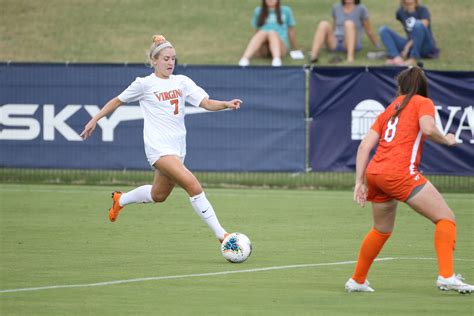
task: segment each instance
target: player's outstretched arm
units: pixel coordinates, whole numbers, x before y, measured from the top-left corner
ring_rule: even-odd
[[[84,129],[80,135],[84,140],[91,136],[95,128],[97,123],[102,117],[106,116],[111,113],[122,104],[122,101],[121,101],[116,97],[106,103],[102,109],[85,125]]]
[[[435,121],[433,117],[428,115],[423,115],[419,120],[420,128],[422,132],[426,137],[432,141],[448,146],[452,146],[456,145],[455,135],[448,133],[447,135],[443,135],[436,126]]]
[[[240,108],[240,106],[243,102],[243,101],[239,99],[235,99],[228,101],[213,100],[213,99],[204,98],[200,104],[200,107],[210,111],[217,111],[227,109],[231,109],[235,110]]]

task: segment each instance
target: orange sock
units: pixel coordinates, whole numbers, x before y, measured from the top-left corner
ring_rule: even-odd
[[[391,235],[391,233],[382,233],[378,232],[375,228],[372,228],[366,236],[363,241],[360,250],[359,255],[354,273],[352,277],[357,283],[362,284],[365,282],[367,275],[371,265],[383,247],[385,242]]]
[[[438,260],[439,275],[445,278],[451,277],[454,273],[453,260],[453,253],[455,248],[456,234],[456,223],[449,220],[444,219],[437,222],[435,230],[434,238],[434,242]]]

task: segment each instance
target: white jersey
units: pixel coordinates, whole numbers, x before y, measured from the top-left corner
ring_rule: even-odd
[[[137,77],[133,83],[118,96],[118,99],[124,103],[127,103],[138,100],[144,119],[144,127],[143,134],[144,138],[145,150],[150,165],[153,165],[161,156],[168,155],[176,155],[184,159],[186,152],[186,130],[184,121],[185,113],[185,101],[194,106],[199,106],[202,100],[209,96],[203,89],[198,86],[189,78],[183,75],[172,75],[167,79],[161,79],[153,73],[146,77]]]

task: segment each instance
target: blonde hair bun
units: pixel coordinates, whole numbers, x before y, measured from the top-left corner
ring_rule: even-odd
[[[164,36],[162,35],[154,35],[152,39],[155,44],[160,44],[164,42],[166,42],[166,40]]]

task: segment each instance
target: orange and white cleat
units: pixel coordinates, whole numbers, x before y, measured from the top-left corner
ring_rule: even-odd
[[[219,239],[219,241],[222,245],[222,243],[225,239],[226,237],[230,235],[230,233],[224,233],[224,235],[222,239]]]
[[[119,214],[119,212],[124,208],[120,206],[119,201],[119,200],[123,193],[118,191],[116,191],[112,193],[112,198],[113,202],[112,206],[109,210],[109,220],[112,222],[116,221],[117,218]]]

